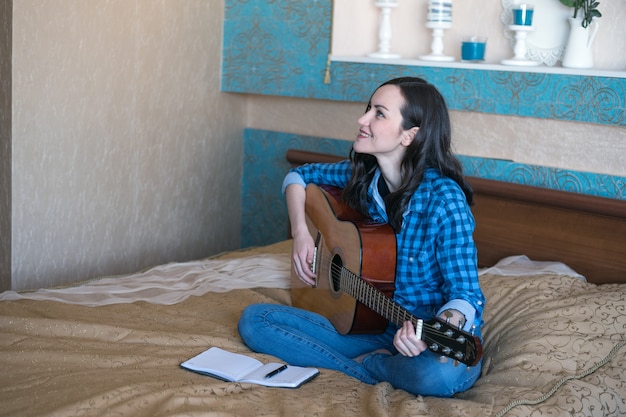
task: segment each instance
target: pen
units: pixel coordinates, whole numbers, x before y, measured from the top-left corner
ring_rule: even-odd
[[[267,379],[272,377],[282,372],[287,369],[288,366],[286,364],[266,374],[264,378]]]

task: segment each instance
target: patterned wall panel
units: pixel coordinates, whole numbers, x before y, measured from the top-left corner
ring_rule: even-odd
[[[242,189],[242,224],[241,247],[255,246],[267,244],[283,240],[287,237],[288,226],[286,205],[281,190],[282,180],[290,168],[285,158],[286,150],[291,149],[311,150],[318,152],[347,156],[351,148],[351,142],[339,140],[252,129],[247,129],[244,133],[244,155]]]
[[[290,168],[285,158],[286,151],[291,148],[348,156],[352,143],[348,141],[253,129],[247,129],[244,133],[244,164],[242,196],[242,230],[241,243],[242,247],[264,245],[286,239],[288,226],[286,206],[281,191],[282,180]],[[509,161],[489,159],[460,155],[460,159],[467,175],[547,188],[600,196],[617,199],[626,200],[626,178],[521,164]]]
[[[331,8],[329,0],[311,0],[295,1],[273,0],[227,0],[225,9],[222,88],[224,91],[312,98],[316,96],[316,90],[322,82],[330,42]]]
[[[623,200],[626,200],[626,178],[615,176],[567,170],[556,168],[523,164],[509,161],[459,155],[466,175],[557,190]]]
[[[331,83],[325,85],[324,78],[331,31],[332,0],[226,0],[224,31],[224,54],[222,87],[223,91],[364,102],[380,81],[401,75],[420,76],[437,85],[445,96],[451,109],[490,113],[626,126],[626,78],[596,77],[526,72],[465,69],[335,62],[331,66]]]

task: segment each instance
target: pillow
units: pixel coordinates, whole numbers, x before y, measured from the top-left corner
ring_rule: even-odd
[[[564,263],[547,261],[535,261],[530,259],[524,255],[506,257],[502,259],[492,267],[481,269],[478,275],[490,274],[504,276],[527,276],[532,275],[555,274],[564,275],[578,278],[582,280],[586,280],[586,278],[575,271]]]

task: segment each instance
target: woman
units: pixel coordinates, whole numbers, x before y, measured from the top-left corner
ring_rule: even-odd
[[[451,128],[445,100],[434,86],[419,78],[404,77],[387,81],[373,93],[364,115],[357,120],[360,126],[349,160],[333,164],[310,164],[292,170],[285,178],[284,186],[293,238],[293,264],[298,277],[310,285],[315,277],[309,266],[312,262],[314,242],[305,222],[305,188],[308,183],[334,185],[344,189],[343,198],[352,207],[369,215],[374,221],[389,223],[396,235],[397,259],[394,300],[416,316],[426,320],[438,316],[458,324],[466,330],[473,328],[480,331],[484,298],[478,282],[475,246],[472,237],[474,222],[469,206],[472,202],[472,191],[463,178],[461,165],[451,152]],[[274,355],[293,365],[318,367],[338,370],[369,384],[384,381],[414,394],[448,397],[471,387],[480,375],[480,364],[472,367],[458,366],[452,360],[442,361],[440,356],[427,349],[426,344],[416,336],[414,326],[408,321],[398,328],[391,323],[384,334],[340,335],[327,319],[314,313],[287,306],[260,304],[245,308],[239,323],[239,333],[252,350]]]

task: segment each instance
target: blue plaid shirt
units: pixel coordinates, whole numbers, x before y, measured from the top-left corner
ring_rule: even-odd
[[[425,173],[422,182],[412,197],[403,218],[402,229],[396,234],[397,248],[397,259],[394,300],[417,316],[426,319],[436,316],[446,309],[455,309],[461,311],[467,319],[466,330],[474,324],[479,328],[482,324],[482,313],[485,299],[479,285],[477,266],[477,253],[472,236],[475,223],[464,194],[456,182],[440,174],[438,170],[428,169]],[[325,164],[310,164],[292,169],[283,182],[283,192],[289,184],[299,183],[305,186],[310,183],[331,185],[345,188],[353,170],[349,160],[337,163]],[[369,215],[374,221],[387,223],[387,216],[384,202],[378,191],[377,185],[381,174],[378,169],[368,189]]]

